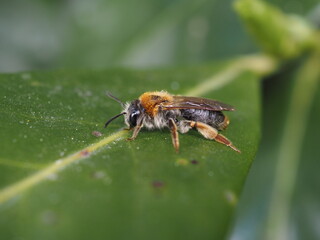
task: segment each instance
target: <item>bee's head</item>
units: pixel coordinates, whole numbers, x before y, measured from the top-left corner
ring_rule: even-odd
[[[131,128],[135,127],[137,125],[137,121],[143,113],[143,109],[141,105],[139,100],[133,100],[130,104],[126,104],[124,111],[125,113],[125,124]]]
[[[105,127],[107,127],[109,123],[113,121],[115,119],[123,115],[125,116],[125,124],[131,128],[135,127],[137,125],[137,121],[143,112],[143,108],[141,105],[139,100],[134,100],[130,103],[125,103],[127,104],[122,103],[120,100],[109,93],[107,93],[108,96],[113,99],[120,103],[124,108],[123,112],[120,113],[110,119],[105,123]]]

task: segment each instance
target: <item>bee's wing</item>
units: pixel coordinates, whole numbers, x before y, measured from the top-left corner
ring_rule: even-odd
[[[203,98],[194,97],[182,96],[173,96],[173,101],[163,103],[163,110],[178,109],[200,109],[204,110],[221,111],[232,111],[236,109],[230,105],[214,100]]]

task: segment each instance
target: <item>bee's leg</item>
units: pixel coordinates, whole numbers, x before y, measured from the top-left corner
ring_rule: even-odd
[[[129,141],[134,140],[136,138],[142,127],[142,125],[138,125],[134,127],[132,137],[126,139]]]
[[[231,148],[236,151],[240,153],[241,151],[234,146],[231,141],[224,136],[218,133],[218,130],[204,123],[192,121],[187,121],[190,125],[191,127],[195,127],[205,138],[209,139],[213,139],[218,142],[230,147]]]
[[[143,125],[141,124],[142,125],[138,125],[134,127],[132,137],[126,139],[129,141],[134,140],[137,136],[141,129]]]
[[[177,126],[175,122],[172,118],[169,118],[169,127],[171,132],[172,142],[174,147],[177,153],[178,151],[179,153],[179,137],[178,133],[177,129],[178,130]]]
[[[137,119],[136,125],[133,129],[133,132],[132,137],[126,139],[129,141],[131,141],[135,139],[143,126],[143,122],[145,117],[143,114]]]

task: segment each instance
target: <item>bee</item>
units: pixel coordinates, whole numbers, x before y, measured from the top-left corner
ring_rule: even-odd
[[[178,131],[181,133],[185,133],[194,127],[203,136],[208,139],[214,140],[231,148],[240,153],[240,150],[235,147],[229,139],[219,133],[219,131],[226,129],[230,122],[228,118],[222,111],[235,111],[234,107],[218,101],[204,98],[175,95],[170,94],[165,91],[157,91],[153,92],[145,92],[137,99],[130,102],[124,103],[109,93],[107,93],[108,96],[121,104],[123,108],[123,111],[110,119],[105,124],[105,128],[115,119],[123,115],[124,115],[125,124],[133,131],[132,137],[128,138],[128,140],[134,140],[143,126],[150,130],[157,129],[169,128],[171,133],[172,141],[174,147],[177,153],[179,150],[179,138]]]

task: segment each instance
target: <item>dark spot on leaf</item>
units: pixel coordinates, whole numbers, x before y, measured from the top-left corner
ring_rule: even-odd
[[[102,133],[98,131],[94,131],[93,130],[92,135],[96,137],[101,137],[102,135]]]
[[[158,189],[164,187],[164,182],[162,181],[156,180],[152,182],[152,185],[153,187]]]
[[[197,161],[199,160],[193,159],[189,162],[192,162],[190,163],[196,165],[200,162]]]
[[[89,151],[88,150],[84,150],[80,152],[80,155],[84,157],[85,157],[89,155]]]

